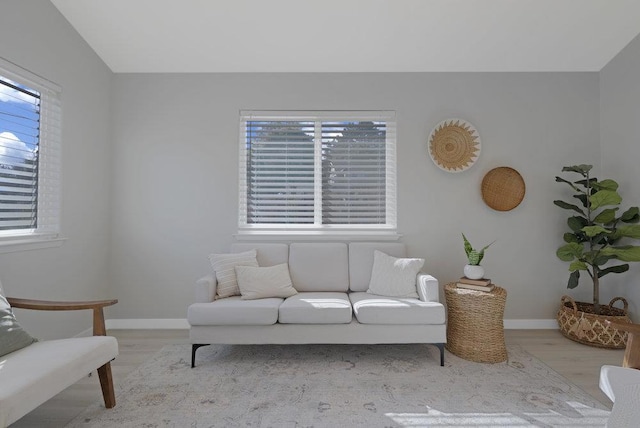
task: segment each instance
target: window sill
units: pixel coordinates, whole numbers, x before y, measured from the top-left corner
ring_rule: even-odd
[[[43,249],[59,247],[68,239],[60,236],[54,238],[41,236],[39,237],[22,237],[8,238],[4,240],[0,240],[0,254]]]
[[[309,231],[262,231],[241,231],[234,235],[235,239],[239,241],[256,241],[260,240],[271,241],[364,241],[397,241],[403,236],[395,232],[350,231],[346,232],[319,231],[315,232]]]

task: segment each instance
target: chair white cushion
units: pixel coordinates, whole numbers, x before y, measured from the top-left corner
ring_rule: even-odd
[[[94,370],[115,358],[118,354],[118,345],[115,338],[108,336],[91,336],[38,342],[0,358],[0,425],[10,424],[75,382],[86,376]]]
[[[240,253],[216,254],[210,254],[209,258],[217,280],[217,285],[216,292],[218,298],[224,298],[236,295],[240,295],[240,291],[238,287],[235,270],[235,266],[258,266],[257,255],[257,251],[253,249],[248,251]]]
[[[273,266],[267,267],[235,266],[235,268],[238,284],[241,294],[241,298],[245,300],[275,297],[285,298],[297,294],[290,277],[287,262]]]
[[[251,300],[242,300],[240,296],[234,296],[227,298],[217,300],[213,302],[203,303],[195,303],[189,306],[187,316],[188,321],[190,325],[271,325],[276,323],[278,319],[278,308],[284,300],[281,298],[270,298]]]
[[[640,407],[638,404],[640,401],[640,370],[629,368],[607,365],[601,367],[599,387],[602,391],[614,402],[610,416],[607,422],[607,428],[624,428],[633,426],[637,426],[640,419]]]
[[[369,287],[374,259],[374,251],[378,250],[392,256],[401,258],[406,256],[406,247],[404,243],[392,242],[387,243],[371,242],[357,242],[349,244],[349,265],[350,291],[366,291]]]
[[[390,256],[380,251],[375,250],[371,278],[367,292],[375,295],[394,297],[407,297],[418,298],[416,283],[417,274],[424,264],[424,259],[414,258],[398,258]]]
[[[348,294],[353,306],[353,311],[359,323],[366,324],[411,324],[415,325],[440,324],[445,324],[445,312],[444,305],[438,302],[428,301],[425,302],[415,298],[401,298],[381,296],[377,296],[364,292],[353,292]]]
[[[288,298],[280,305],[278,322],[285,324],[349,324],[352,320],[352,308],[347,294],[339,292],[301,292],[293,296]]]
[[[349,282],[348,249],[346,244],[342,243],[291,243],[289,257],[289,269],[294,288],[299,292],[321,292],[330,291],[346,292],[349,288]]]

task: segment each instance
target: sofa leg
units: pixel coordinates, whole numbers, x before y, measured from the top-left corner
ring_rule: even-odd
[[[440,366],[444,366],[444,352],[445,344],[443,343],[435,343],[437,344],[433,344],[438,347],[440,351]]]
[[[108,362],[97,369],[103,395],[104,402],[106,408],[112,408],[116,405],[115,398],[115,394],[110,363]]]
[[[195,366],[195,357],[197,349],[204,346],[209,346],[209,344],[192,344],[192,353],[191,364],[191,368],[194,368]]]

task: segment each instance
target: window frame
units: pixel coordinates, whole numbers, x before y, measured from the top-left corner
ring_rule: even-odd
[[[239,180],[238,227],[237,240],[262,238],[275,240],[280,239],[329,239],[336,238],[354,240],[397,240],[400,236],[397,232],[397,189],[396,134],[397,123],[395,111],[297,111],[241,110],[239,124]],[[322,122],[345,121],[380,121],[386,123],[385,162],[385,224],[322,224],[322,139],[316,130],[314,137],[314,202],[315,220],[313,224],[267,224],[251,224],[247,222],[248,184],[246,177],[248,156],[246,134],[247,124],[251,121],[300,121],[316,122],[315,126],[322,128]]]
[[[61,245],[65,239],[61,234],[61,137],[62,115],[61,96],[62,90],[60,86],[12,62],[0,57],[0,76],[28,87],[40,93],[40,98],[38,154],[38,182],[37,227],[30,229],[11,229],[0,231],[0,253],[55,247]]]

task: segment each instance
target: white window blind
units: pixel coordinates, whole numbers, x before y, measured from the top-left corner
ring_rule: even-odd
[[[43,79],[2,60],[0,66],[0,239],[29,235],[56,236],[59,231],[60,217],[60,139],[61,110],[59,90],[54,84],[48,84]]]
[[[241,230],[343,230],[396,230],[395,114],[388,112],[241,112],[241,122],[239,224]]]

